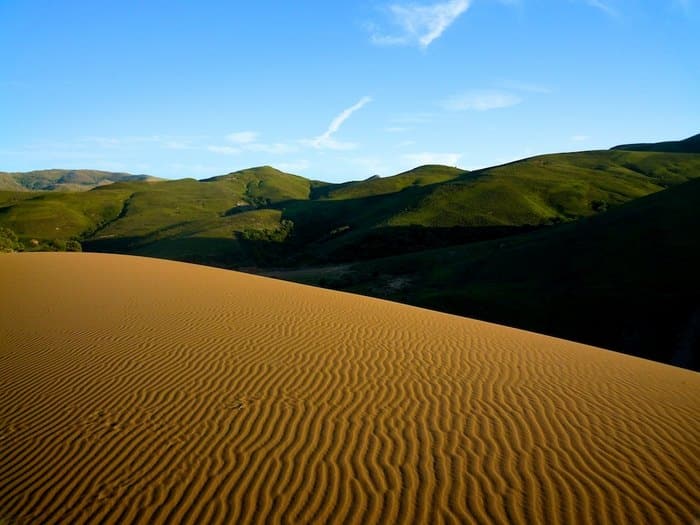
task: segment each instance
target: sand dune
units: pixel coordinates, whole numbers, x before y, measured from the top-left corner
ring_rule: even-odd
[[[96,254],[4,254],[0,264],[0,522],[35,523],[245,523],[249,522],[294,523],[690,523],[700,515],[700,374],[539,335],[396,304],[232,272],[159,260]]]

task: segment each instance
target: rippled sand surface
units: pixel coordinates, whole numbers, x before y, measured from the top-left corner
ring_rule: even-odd
[[[392,303],[228,271],[154,259],[98,254],[0,254],[0,523],[344,523],[691,523],[700,516],[700,374],[527,332]]]

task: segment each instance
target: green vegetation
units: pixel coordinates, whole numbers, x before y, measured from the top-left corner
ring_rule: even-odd
[[[472,172],[444,166],[423,166],[396,176],[335,184],[313,181],[266,166],[239,171],[201,181],[191,179],[160,181],[129,180],[101,186],[79,193],[0,191],[0,225],[17,235],[5,235],[4,245],[23,246],[25,250],[78,250],[126,253],[201,263],[228,268],[252,268],[289,279],[376,296],[531,329],[686,366],[693,358],[684,357],[679,333],[692,340],[700,286],[693,272],[700,262],[697,239],[700,178],[700,154],[615,150],[539,156]]]
[[[686,181],[700,174],[700,156],[649,152],[599,151],[542,156],[473,172],[442,166],[423,166],[395,176],[340,184],[321,183],[264,166],[203,180],[133,181],[104,185],[83,193],[33,192],[0,192],[0,224],[14,230],[22,242],[78,239],[87,250],[131,253],[228,266],[270,265],[285,266],[349,262],[504,237],[605,212],[631,200]],[[268,249],[275,257],[260,257]]]
[[[324,184],[312,189],[312,199],[331,199],[335,200],[348,199],[354,199],[395,193],[410,187],[418,187],[431,185],[452,180],[467,172],[457,168],[438,165],[425,165],[391,177],[381,178],[376,176],[362,181],[356,181],[339,184]]]
[[[682,153],[700,153],[700,134],[698,134],[680,141],[672,141],[656,143],[628,144],[614,147],[613,150],[644,151]]]
[[[203,180],[202,182],[224,184],[234,193],[250,205],[261,207],[275,203],[295,199],[309,199],[311,181],[302,177],[282,172],[269,166],[263,166],[239,171],[225,175]]]
[[[15,232],[8,228],[0,227],[0,252],[29,251],[71,251],[78,252],[82,251],[82,246],[77,240],[73,239],[64,240],[62,239],[53,239],[49,241],[40,241],[36,239],[31,239],[26,246],[21,242]]]
[[[4,193],[5,192],[10,192],[27,191],[27,189],[10,174],[4,172],[0,172],[0,191]]]
[[[9,206],[0,207],[0,224],[12,229],[23,239],[35,238],[44,240],[78,238],[82,238],[89,235],[103,224],[118,217],[125,201],[130,193],[129,189],[116,185],[105,186],[103,190],[97,190],[81,193],[40,193]]]
[[[5,252],[22,251],[24,247],[19,241],[17,236],[14,231],[8,228],[0,227],[0,252]]]
[[[700,271],[700,243],[696,234],[700,229],[700,178],[671,189],[633,201],[607,213],[575,222],[503,239],[421,252],[354,264],[333,275],[322,269],[276,276],[337,289],[379,297],[523,328],[584,342],[689,368],[700,369]]]
[[[8,173],[0,171],[0,190],[11,191],[35,191],[42,190],[67,192],[86,191],[95,187],[122,181],[150,181],[159,179],[146,175],[133,175],[126,173],[119,173],[94,170],[74,170],[53,169],[27,172]]]

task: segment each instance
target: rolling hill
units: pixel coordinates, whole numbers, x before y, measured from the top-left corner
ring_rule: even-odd
[[[0,226],[14,231],[28,250],[65,246],[68,239],[79,240],[85,250],[150,256],[258,272],[383,297],[548,333],[695,368],[698,358],[683,353],[683,333],[693,341],[697,284],[691,266],[697,264],[696,215],[700,154],[613,150],[538,156],[472,172],[444,166],[427,165],[390,177],[335,184],[311,180],[264,166],[201,180],[125,181],[102,185],[81,193],[0,191]],[[584,330],[579,319],[591,319]]]
[[[95,170],[80,170],[51,169],[26,172],[0,172],[0,190],[9,191],[62,191],[66,192],[77,191],[86,191],[98,186],[123,181],[150,181],[159,179],[148,175],[133,175],[128,173],[110,172]]]
[[[311,269],[302,272],[276,273],[275,276],[383,298],[520,327],[677,365],[700,370],[700,247],[697,234],[700,229],[700,178],[633,201],[604,214],[522,235],[491,241],[422,252],[350,265],[335,274]]]
[[[617,146],[611,149],[616,150],[639,151],[668,152],[677,153],[700,153],[700,133],[691,137],[678,141],[670,141],[655,143],[649,143],[629,144]]]
[[[254,168],[204,180],[130,181],[104,185],[79,194],[41,194],[0,206],[0,225],[13,229],[23,239],[77,238],[92,250],[139,254],[226,265],[293,265],[356,260],[357,256],[368,258],[499,237],[593,215],[700,175],[700,156],[646,152],[598,151],[542,156],[492,168],[471,172],[440,166],[425,166],[391,177],[340,184],[317,182],[267,167]]]

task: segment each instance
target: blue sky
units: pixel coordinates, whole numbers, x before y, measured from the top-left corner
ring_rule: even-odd
[[[0,171],[20,171],[49,168],[87,168],[144,173],[171,178],[212,176],[263,163],[319,180],[338,181],[393,174],[426,163],[440,163],[474,169],[540,153],[606,148],[624,142],[680,139],[700,131],[700,0],[570,0],[310,1],[76,1],[0,0]]]

